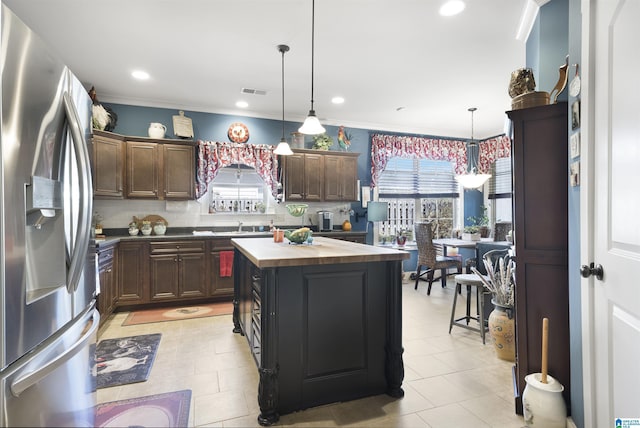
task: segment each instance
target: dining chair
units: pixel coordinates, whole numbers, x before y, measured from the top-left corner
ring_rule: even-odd
[[[432,285],[435,271],[440,270],[441,274],[442,288],[446,287],[446,279],[447,275],[452,275],[447,271],[451,268],[455,268],[458,274],[462,273],[462,257],[458,255],[454,256],[446,256],[442,255],[442,248],[439,252],[433,241],[433,222],[419,222],[414,224],[415,232],[415,237],[417,246],[418,254],[417,268],[415,276],[415,288],[417,291],[419,280],[428,281],[427,295],[430,295]]]
[[[507,237],[508,233],[512,230],[512,222],[496,222],[494,225],[494,241],[498,242],[503,241],[507,241]]]
[[[476,273],[470,273],[470,269],[473,265],[482,275],[488,275],[483,260],[486,256],[491,260],[493,265],[496,265],[495,260],[508,254],[509,250],[509,246],[503,244],[493,243],[483,243],[479,242],[476,246],[476,259],[468,260],[466,266],[466,273],[455,276],[455,287],[450,320],[449,333],[451,333],[453,326],[456,326],[479,332],[484,345],[488,328],[488,319],[489,315],[493,309],[491,302],[491,292],[485,289],[484,284]],[[466,309],[465,313],[462,317],[456,318],[455,316],[458,294],[461,294],[463,285],[466,289]],[[475,288],[476,293],[476,312],[475,316],[471,314],[471,302],[472,288]],[[469,324],[472,320],[477,321],[479,326]]]

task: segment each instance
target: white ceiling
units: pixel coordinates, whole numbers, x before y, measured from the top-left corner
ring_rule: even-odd
[[[100,1],[78,0],[2,0],[53,47],[87,87],[95,85],[99,101],[276,119],[282,118],[281,89],[281,55],[275,46],[286,43],[291,49],[285,56],[285,119],[301,122],[310,108],[311,86],[311,0],[120,0]],[[469,138],[471,130],[469,107],[477,107],[474,117],[474,138],[484,138],[503,133],[505,111],[511,108],[507,88],[512,70],[525,66],[525,43],[514,38],[527,0],[468,0],[464,13],[447,19],[437,14],[442,0],[317,0],[315,6],[315,111],[324,124],[422,134]],[[129,76],[133,69],[145,69],[152,77],[146,82],[135,81]],[[241,88],[265,89],[266,95],[242,95]],[[347,99],[343,105],[332,105],[331,98],[338,95]],[[235,102],[242,99],[250,104],[246,110],[235,108]]]

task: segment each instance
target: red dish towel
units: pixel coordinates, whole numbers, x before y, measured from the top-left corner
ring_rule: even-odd
[[[220,251],[220,277],[228,277],[232,276],[232,272],[234,252],[232,251]]]

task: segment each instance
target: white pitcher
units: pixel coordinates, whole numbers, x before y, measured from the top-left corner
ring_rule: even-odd
[[[166,128],[163,124],[159,123],[150,123],[149,129],[148,130],[149,138],[160,139],[164,138],[166,132]]]

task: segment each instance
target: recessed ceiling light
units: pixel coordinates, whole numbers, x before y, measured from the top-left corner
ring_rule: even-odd
[[[335,97],[333,97],[331,101],[332,101],[333,104],[342,104],[346,101],[345,100],[343,97],[337,96]]]
[[[237,101],[235,105],[239,108],[247,108],[249,104],[245,101]]]
[[[458,14],[462,12],[465,8],[465,3],[460,0],[449,0],[442,5],[439,10],[440,15],[445,16],[453,16]]]
[[[150,76],[147,72],[140,70],[134,70],[131,74],[135,79],[142,80],[146,80],[150,78]]]

